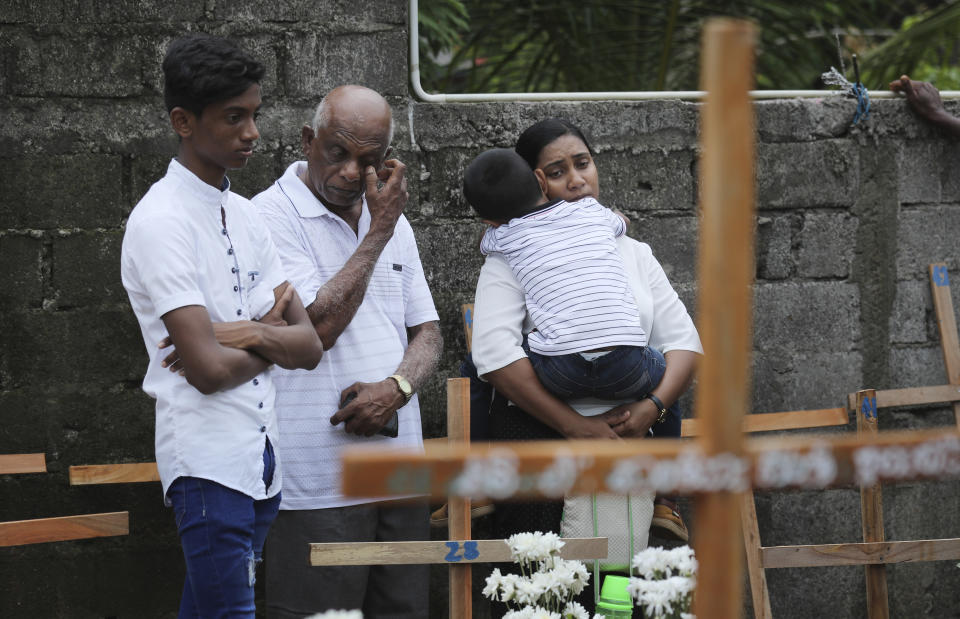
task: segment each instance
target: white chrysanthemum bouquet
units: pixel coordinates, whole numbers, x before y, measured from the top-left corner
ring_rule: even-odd
[[[513,561],[521,566],[521,574],[502,574],[496,567],[487,579],[483,595],[491,599],[505,602],[510,610],[504,615],[504,619],[590,619],[589,613],[579,604],[572,600],[588,583],[590,575],[581,561],[560,559],[560,549],[564,544],[556,534],[536,532],[516,534],[505,540],[510,548]]]
[[[629,593],[643,609],[645,617],[656,619],[694,619],[690,613],[696,581],[697,562],[692,549],[686,545],[667,550],[657,547],[648,548],[636,554],[632,562],[633,572],[638,577],[632,577],[628,586]]]

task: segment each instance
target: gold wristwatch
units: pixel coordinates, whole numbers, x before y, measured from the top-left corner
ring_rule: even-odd
[[[400,391],[405,398],[404,404],[408,403],[412,397],[413,393],[412,385],[403,377],[397,374],[388,376],[396,382]]]

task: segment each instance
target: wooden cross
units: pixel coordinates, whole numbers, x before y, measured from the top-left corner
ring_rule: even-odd
[[[947,382],[952,385],[960,385],[960,342],[949,285],[949,278],[946,263],[936,263],[929,266],[933,302],[937,318],[943,356],[947,375]],[[955,402],[953,406],[956,424],[960,429],[960,403]]]
[[[112,513],[90,514],[27,520],[0,522],[0,547],[121,535],[125,535],[129,533],[128,512],[114,512]],[[34,453],[32,454],[0,454],[0,475],[34,473],[46,473],[45,453]]]
[[[741,566],[739,496],[749,488],[817,488],[848,484],[960,476],[960,433],[943,431],[886,433],[856,437],[837,436],[816,438],[777,437],[745,441],[741,431],[750,396],[749,356],[751,344],[754,206],[754,134],[752,108],[748,93],[752,79],[754,29],[747,23],[719,19],[707,25],[704,35],[702,81],[708,94],[702,112],[701,208],[699,283],[700,332],[706,353],[698,379],[695,412],[700,437],[694,445],[677,440],[571,441],[461,446],[429,446],[424,454],[387,453],[356,449],[343,454],[343,490],[346,495],[429,493],[438,497],[453,494],[466,478],[483,483],[485,466],[513,467],[512,496],[542,496],[537,481],[554,466],[575,464],[580,470],[565,492],[625,492],[652,487],[663,493],[694,494],[696,503],[697,556],[700,564],[694,613],[702,619],[736,617],[741,613]],[[503,479],[487,487],[488,494],[504,491]]]

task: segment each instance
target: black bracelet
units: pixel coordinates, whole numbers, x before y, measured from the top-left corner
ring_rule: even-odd
[[[655,405],[658,411],[657,423],[662,423],[665,421],[667,413],[669,412],[667,408],[659,398],[651,393],[646,396],[646,398],[651,400]]]

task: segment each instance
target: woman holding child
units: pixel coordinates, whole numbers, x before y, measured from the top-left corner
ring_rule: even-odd
[[[680,435],[680,412],[676,402],[691,384],[697,358],[702,351],[695,325],[648,246],[623,235],[614,240],[647,340],[647,346],[662,352],[665,363],[662,376],[647,396],[627,402],[584,398],[571,405],[555,396],[542,385],[527,355],[526,335],[534,328],[527,308],[524,290],[511,267],[500,253],[489,254],[480,272],[475,300],[472,355],[478,373],[495,388],[497,395],[490,410],[489,429],[493,440],[520,440],[639,437]],[[576,126],[559,119],[548,119],[532,125],[520,136],[515,149],[533,171],[547,198],[571,203],[587,198],[599,199],[599,178],[587,140]],[[494,515],[494,537],[505,537],[520,531],[545,530],[560,532],[561,503],[511,503],[499,505]],[[655,525],[660,520],[674,536],[685,540],[686,531],[672,504],[656,506]]]

